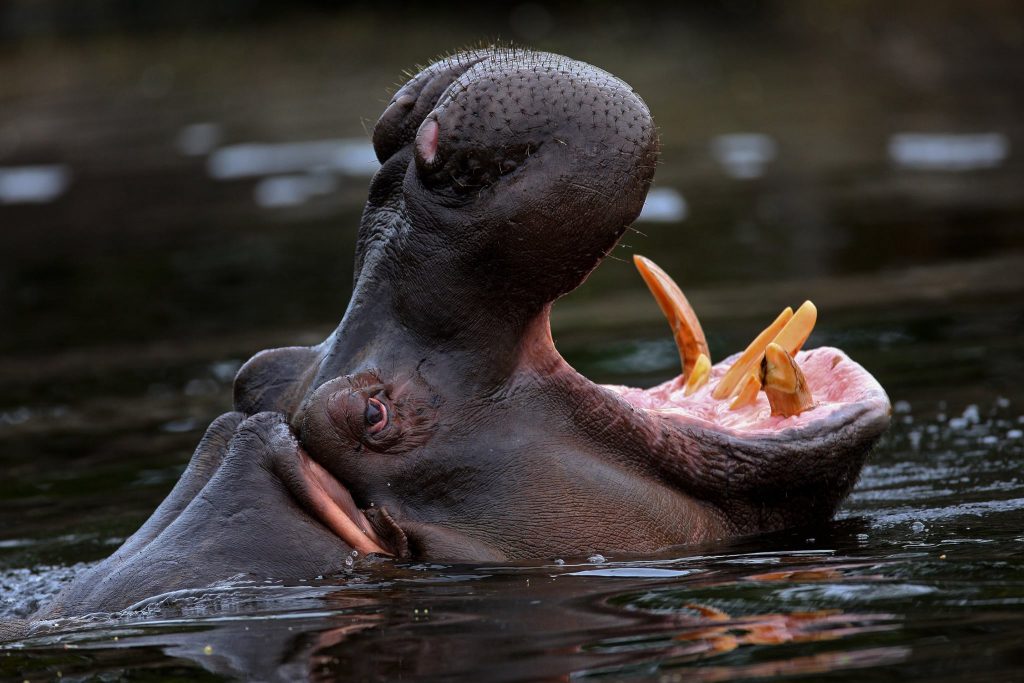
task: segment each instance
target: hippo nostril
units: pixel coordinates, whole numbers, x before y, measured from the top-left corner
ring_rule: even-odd
[[[393,99],[381,116],[403,115],[416,104],[417,98],[408,94],[404,94]]]
[[[434,162],[437,152],[439,136],[439,126],[436,120],[432,117],[426,119],[420,127],[416,137],[416,148],[417,154],[424,164],[429,166]]]

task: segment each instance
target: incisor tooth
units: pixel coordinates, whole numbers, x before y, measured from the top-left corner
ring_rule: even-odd
[[[796,362],[783,346],[772,342],[767,346],[761,365],[762,382],[771,408],[771,415],[787,416],[798,415],[813,406],[813,398],[806,384],[805,377]]]
[[[706,384],[710,376],[711,364],[709,357],[705,354],[701,353],[698,357],[691,373],[685,384],[684,395],[689,396]]]
[[[742,383],[740,389],[730,405],[730,410],[736,410],[751,404],[756,400],[758,392],[761,390],[761,382],[757,374],[748,374]]]
[[[634,255],[634,263],[669,323],[680,355],[683,381],[687,381],[691,375],[699,357],[703,355],[710,359],[709,349],[703,332],[697,317],[685,296],[673,280],[651,260],[639,255]]]
[[[763,356],[765,347],[776,337],[793,317],[792,307],[786,307],[775,321],[759,334],[744,351],[739,358],[730,368],[712,391],[712,397],[720,400],[731,396],[743,378],[749,374]]]
[[[793,316],[785,326],[772,341],[787,351],[791,356],[795,356],[806,341],[814,327],[817,315],[816,306],[807,299],[797,310]]]

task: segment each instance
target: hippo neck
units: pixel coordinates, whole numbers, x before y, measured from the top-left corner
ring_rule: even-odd
[[[389,277],[387,272],[364,262],[346,312],[339,325],[323,345],[320,365],[311,390],[335,377],[371,369],[389,373],[416,371],[440,374],[445,385],[474,393],[487,392],[506,381],[519,364],[525,348],[538,352],[545,345],[536,343],[536,337],[551,339],[548,329],[548,306],[531,316],[515,311],[496,311],[493,307],[481,312],[476,302],[460,300],[458,296],[429,298],[421,291],[410,297],[410,290],[416,287],[415,277]]]

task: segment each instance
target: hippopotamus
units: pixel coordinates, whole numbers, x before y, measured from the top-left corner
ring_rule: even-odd
[[[396,92],[372,131],[379,168],[372,180],[358,231],[352,297],[336,330],[318,346],[262,350],[241,367],[234,381],[234,409],[212,421],[175,488],[142,527],[110,557],[84,572],[40,616],[51,617],[124,609],[156,595],[240,577],[287,580],[330,575],[371,557],[485,563],[606,553],[638,553],[826,521],[855,483],[869,451],[889,423],[889,399],[871,375],[837,348],[800,349],[809,331],[806,310],[785,312],[746,352],[711,365],[699,322],[674,282],[651,262],[638,258],[638,266],[668,317],[680,347],[682,374],[650,389],[598,385],[572,368],[556,350],[548,324],[553,301],[582,284],[638,216],[654,176],[660,147],[649,108],[625,82],[591,65],[553,54],[505,48],[456,53],[423,69]]]

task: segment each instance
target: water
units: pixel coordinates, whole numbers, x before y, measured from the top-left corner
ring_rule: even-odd
[[[87,564],[106,556],[143,521],[172,486],[206,424],[230,405],[230,381],[240,362],[262,347],[318,341],[333,327],[349,294],[354,231],[367,183],[359,144],[401,70],[448,47],[507,30],[538,31],[532,43],[595,62],[628,80],[649,102],[661,127],[664,149],[655,204],[589,282],[555,307],[555,341],[568,360],[595,381],[651,385],[677,372],[670,335],[627,257],[648,254],[677,278],[700,315],[716,358],[739,349],[784,306],[814,299],[821,320],[809,343],[838,345],[875,374],[894,399],[894,421],[836,520],[821,527],[666,551],[656,556],[551,557],[507,567],[356,561],[349,573],[291,584],[239,582],[156,598],[123,613],[67,622],[0,650],[0,679],[144,677],[556,680],[914,679],[1014,680],[1024,672],[1024,353],[1024,157],[1022,40],[1016,13],[953,18],[941,6],[924,21],[889,7],[884,19],[854,10],[777,10],[764,16],[673,16],[652,26],[598,17],[575,24],[530,5],[491,25],[475,16],[445,24],[443,46],[429,17],[393,24],[364,13],[131,39],[107,34],[80,42],[18,43],[0,56],[0,169],[49,169],[50,175],[23,176],[0,208],[0,615],[25,617]],[[238,169],[237,150],[261,152],[262,171]]]

